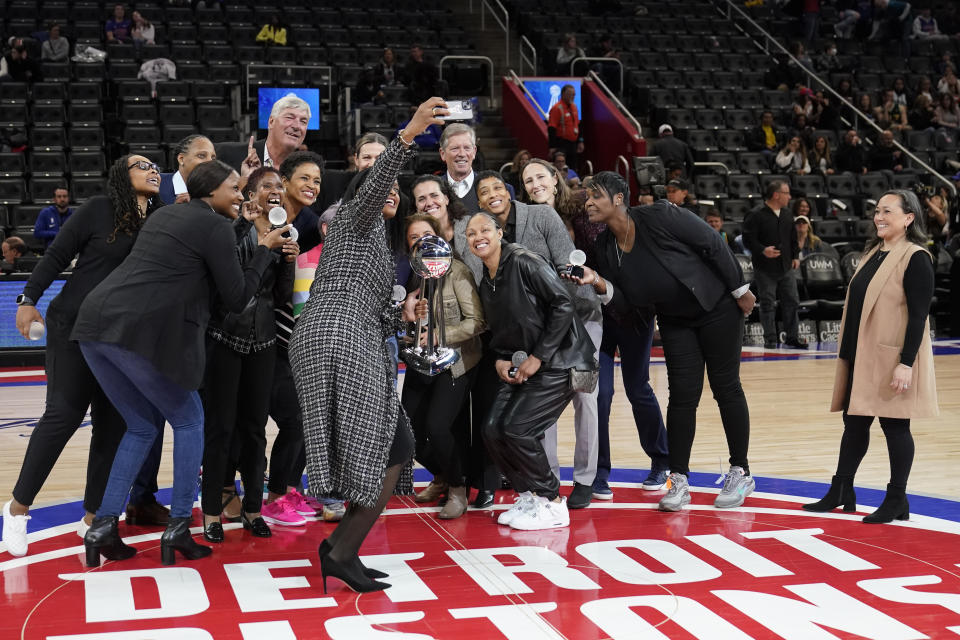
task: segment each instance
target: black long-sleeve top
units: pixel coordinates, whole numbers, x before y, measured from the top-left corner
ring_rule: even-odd
[[[186,203],[166,206],[153,213],[144,225],[131,254],[86,297],[77,315],[71,339],[81,341],[96,341],[116,344],[147,359],[163,374],[186,390],[198,389],[205,370],[205,334],[210,316],[211,295],[216,289],[226,309],[240,313],[259,289],[264,271],[273,263],[273,254],[265,247],[259,245],[243,269],[237,257],[236,238],[230,222],[200,198]]]
[[[115,225],[114,211],[110,199],[106,196],[94,196],[85,202],[66,222],[45,252],[44,257],[34,269],[23,291],[24,295],[36,302],[60,273],[66,269],[75,256],[79,255],[76,265],[59,295],[52,301],[48,312],[53,312],[72,324],[83,301],[90,292],[95,287],[123,261],[132,249],[137,234],[117,233],[114,239],[110,241]]]
[[[912,366],[923,337],[924,328],[934,291],[935,275],[932,262],[929,255],[924,251],[918,251],[912,256],[904,273],[903,286],[906,299],[908,318],[900,360],[905,366]],[[860,324],[865,296],[870,283],[888,253],[884,251],[877,251],[857,273],[850,282],[843,335],[841,339],[839,357],[852,363],[855,359]]]

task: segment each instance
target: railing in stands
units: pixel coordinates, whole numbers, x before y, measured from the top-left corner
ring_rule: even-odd
[[[523,82],[515,72],[511,68],[508,72],[510,79],[515,85],[519,86],[524,93],[545,121],[549,116],[533,95],[525,86]]]
[[[636,135],[639,139],[643,137],[642,127],[640,123],[632,114],[629,110],[619,99],[606,85],[595,71],[591,70],[588,75],[604,92],[607,96],[617,107],[624,116],[630,121],[632,125],[636,127]],[[622,71],[622,63],[621,68]]]
[[[438,64],[439,79],[443,81],[443,74],[444,62],[450,60],[478,60],[487,63],[489,74],[489,83],[488,81],[490,107],[495,108],[494,85],[494,64],[492,59],[486,56],[470,55],[448,55],[442,57]]]
[[[630,179],[630,163],[626,157],[622,155],[617,155],[616,160],[616,164],[615,171],[619,174],[624,177],[629,185]],[[623,167],[625,171],[621,172],[621,167]]]
[[[621,92],[623,91],[624,85],[624,65],[619,59],[615,58],[584,56],[572,59],[570,63],[570,75],[572,76],[576,75],[575,70],[575,65],[579,62],[585,61],[590,62],[616,63],[619,67],[620,85]],[[588,73],[596,76],[593,70]]]
[[[722,169],[724,175],[728,175],[731,173],[729,167],[725,163],[721,162],[705,162],[695,162],[694,166],[699,168],[700,167],[706,168],[711,167]]]
[[[519,54],[519,63],[520,75],[524,74],[524,65],[525,63],[531,67],[531,75],[536,75],[538,68],[538,58],[536,49],[526,36],[520,35]],[[524,50],[524,45],[530,50],[531,56],[527,56]]]
[[[718,11],[729,20],[733,21],[736,27],[748,37],[762,36],[763,43],[756,43],[765,53],[770,54],[771,48],[785,55],[795,64],[806,71],[808,77],[852,111],[859,121],[875,129],[878,134],[884,130],[870,119],[856,106],[844,98],[825,80],[805,67],[772,35],[751,18],[739,7],[730,0],[714,0]],[[957,188],[952,182],[914,154],[899,142],[894,139],[894,145],[911,159],[918,166],[923,168],[946,186],[953,196],[957,197]],[[736,23],[739,18],[745,21],[756,33],[751,33]]]
[[[504,32],[505,50],[504,65],[510,67],[509,51],[510,29],[510,18],[509,13],[500,0],[482,0],[480,8],[481,26],[481,30],[486,31],[486,11],[489,11],[491,15]],[[502,19],[494,9],[494,4],[502,14]],[[472,1],[469,9],[472,14]]]

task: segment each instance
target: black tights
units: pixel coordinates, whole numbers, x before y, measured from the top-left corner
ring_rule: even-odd
[[[386,468],[382,491],[375,505],[371,507],[364,507],[355,502],[351,502],[344,517],[327,539],[331,546],[330,556],[338,563],[346,565],[359,561],[358,555],[360,547],[374,524],[382,513],[386,505],[393,493],[405,463],[400,463]]]
[[[890,485],[905,489],[914,457],[914,443],[910,429],[910,420],[893,418],[880,417],[879,422],[886,438],[890,465]],[[849,415],[845,411],[843,415],[844,429],[842,437],[836,476],[853,477],[856,473],[860,463],[867,451],[869,444],[869,432],[874,416]]]

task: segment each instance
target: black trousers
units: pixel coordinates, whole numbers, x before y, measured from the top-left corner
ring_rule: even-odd
[[[669,396],[667,416],[668,447],[671,472],[689,474],[689,461],[696,430],[696,414],[703,388],[704,365],[715,400],[718,405],[729,451],[731,465],[742,467],[748,474],[749,412],[739,375],[744,323],[744,317],[732,296],[724,296],[712,310],[692,319],[658,316],[668,376]]]
[[[464,486],[467,455],[470,445],[470,424],[463,410],[469,400],[469,392],[477,370],[476,366],[455,380],[449,370],[433,378],[408,369],[405,376],[401,400],[412,425],[415,441],[415,459],[430,472],[443,478],[452,486]]]
[[[529,491],[551,500],[559,496],[559,480],[553,473],[543,446],[543,433],[557,421],[574,394],[570,388],[568,370],[542,369],[522,384],[512,385],[501,381],[484,425],[484,434],[491,456],[517,492]]]
[[[470,394],[469,407],[464,407],[460,420],[469,420],[471,424],[470,441],[468,456],[467,484],[482,491],[494,491],[501,488],[500,471],[489,451],[490,445],[486,442],[483,428],[501,382],[495,371],[495,355],[485,348],[481,360],[474,368],[476,372]],[[487,342],[489,334],[485,333],[481,337]]]
[[[73,319],[64,319],[54,311],[47,314],[47,345],[45,355],[45,366],[47,379],[46,408],[30,437],[18,480],[13,491],[14,498],[23,505],[30,506],[36,498],[67,443],[83,422],[88,406],[91,413],[92,430],[83,503],[86,511],[95,513],[100,505],[117,448],[126,430],[124,420],[109,401],[85,361],[77,343],[69,340]],[[135,487],[155,488],[160,459],[161,436],[157,440],[135,482]],[[147,500],[149,494],[139,496]]]
[[[275,346],[247,354],[241,354],[220,343],[210,340],[208,344],[205,383],[201,393],[204,409],[204,445],[202,491],[201,503],[203,512],[208,515],[219,515],[222,510],[221,494],[231,461],[231,442],[237,443],[239,454],[236,465],[240,472],[244,488],[243,509],[249,513],[260,513],[263,496],[263,479],[265,468],[265,432],[276,351]]]
[[[276,494],[285,494],[288,486],[299,486],[305,465],[305,454],[301,411],[287,350],[278,346],[275,362],[273,382],[270,395],[269,414],[278,426],[278,433],[273,445],[270,456],[268,490]]]

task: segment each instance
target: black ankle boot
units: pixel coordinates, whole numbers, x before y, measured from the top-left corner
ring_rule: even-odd
[[[863,522],[872,524],[881,523],[888,523],[894,520],[909,520],[909,505],[904,488],[887,484],[887,492],[883,501],[879,508],[873,513],[863,518]]]
[[[840,476],[836,475],[832,477],[831,486],[826,495],[820,500],[814,503],[802,505],[803,510],[815,512],[827,512],[832,510],[842,504],[844,512],[853,512],[856,508],[856,498],[854,489],[852,476]]]
[[[364,566],[363,571],[365,576],[372,579],[384,578],[388,577],[389,574]],[[318,554],[321,560],[331,551],[332,547],[326,538],[320,544],[318,548]]]
[[[123,543],[118,532],[118,516],[95,517],[91,526],[84,536],[84,544],[86,552],[86,563],[88,567],[100,567],[100,554],[111,560],[124,560],[133,557],[136,553],[136,549]]]
[[[208,556],[212,553],[212,548],[195,543],[189,528],[191,518],[177,518],[171,517],[167,527],[161,538],[161,554],[162,564],[166,566],[175,565],[175,550],[180,552],[186,558],[192,560],[198,559]]]
[[[363,574],[363,565],[357,560],[341,564],[328,554],[321,556],[321,566],[324,594],[327,594],[327,577],[331,576],[339,579],[343,582],[352,590],[358,593],[364,593],[378,591],[388,588],[389,584],[372,580]]]

